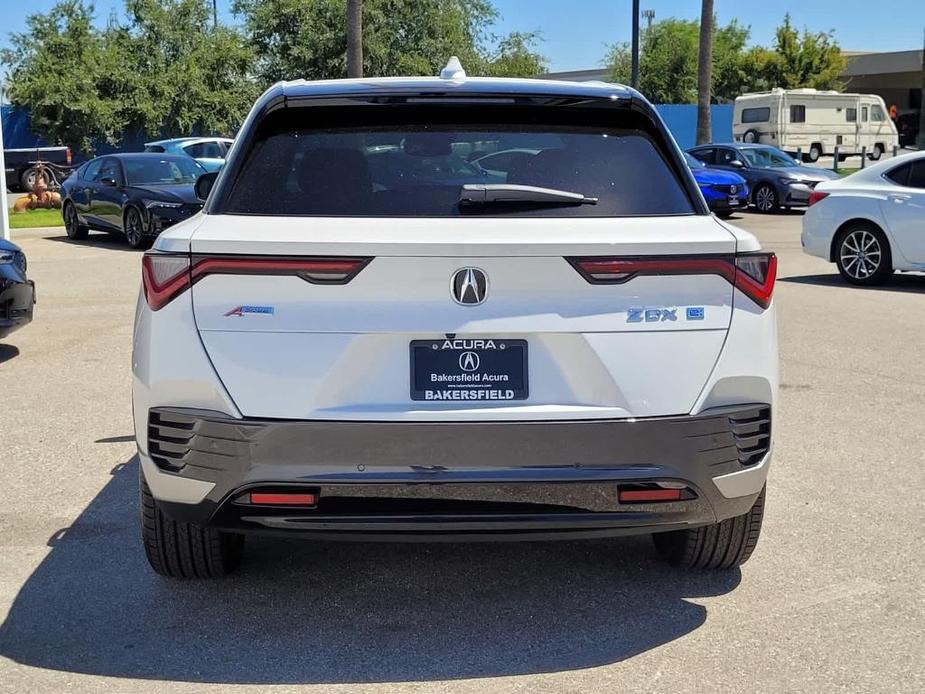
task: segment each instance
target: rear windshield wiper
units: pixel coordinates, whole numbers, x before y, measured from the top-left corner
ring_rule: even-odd
[[[508,204],[512,203],[566,205],[597,204],[599,198],[593,197],[588,197],[580,193],[562,190],[527,185],[505,184],[464,184],[461,189],[458,202],[460,205],[481,204]]]

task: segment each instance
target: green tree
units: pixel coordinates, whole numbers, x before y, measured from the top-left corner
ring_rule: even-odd
[[[787,16],[777,31],[773,49],[759,46],[745,49],[751,31],[734,20],[725,26],[717,26],[713,33],[712,98],[714,102],[731,101],[744,92],[769,89],[775,87],[814,87],[820,89],[838,89],[842,87],[838,77],[844,68],[844,59],[831,33],[796,32]],[[640,90],[655,103],[696,103],[699,32],[699,21],[670,18],[656,23],[643,34],[640,67]],[[613,79],[625,83],[630,79],[628,44],[617,44],[611,47],[605,61],[610,68]]]
[[[142,129],[148,135],[166,134],[177,135],[196,132],[224,134],[234,133],[242,121],[258,89],[249,74],[253,58],[252,51],[240,33],[230,27],[212,27],[211,3],[206,0],[126,0],[127,28],[111,30],[109,38],[120,47],[118,53],[126,62],[127,71],[118,84],[124,95],[124,113],[130,126]]]
[[[499,37],[492,34],[491,29],[497,19],[497,12],[488,0],[363,0],[363,74],[367,76],[385,76],[435,74],[451,55],[458,55],[469,74],[527,76],[545,72],[545,59],[534,51],[537,35],[517,33]],[[260,80],[267,84],[282,79],[322,79],[346,76],[345,0],[235,0],[234,11],[242,17],[246,33],[258,57],[257,68]]]
[[[28,16],[26,32],[10,34],[11,48],[0,52],[0,61],[8,66],[7,93],[12,104],[30,109],[32,129],[51,142],[89,151],[94,140],[116,141],[125,123],[116,104],[101,95],[107,84],[109,62],[103,38],[93,25],[93,6],[81,0],[62,0],[47,13]]]
[[[762,77],[769,85],[788,89],[806,87],[820,89],[841,89],[845,86],[839,75],[845,70],[846,61],[832,32],[812,32],[805,28],[801,35],[793,26],[788,13],[783,22],[776,30],[774,48],[774,57],[766,62],[763,68]]]

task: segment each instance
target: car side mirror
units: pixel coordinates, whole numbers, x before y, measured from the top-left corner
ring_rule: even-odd
[[[735,160],[730,161],[730,166],[734,167],[735,168],[744,168],[744,163],[737,159]]]
[[[218,176],[218,171],[203,174],[198,178],[194,186],[195,193],[198,199],[205,201],[210,193]]]
[[[111,177],[104,177],[99,180],[101,185],[108,187],[116,187],[117,183],[115,179]]]

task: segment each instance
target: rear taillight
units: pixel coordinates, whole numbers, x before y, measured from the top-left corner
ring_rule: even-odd
[[[811,206],[827,197],[829,193],[821,191],[813,190],[810,194],[808,205]]]
[[[149,252],[143,257],[142,274],[146,299],[152,310],[158,310],[190,286],[208,275],[220,274],[233,275],[292,275],[314,284],[346,284],[370,262],[371,258],[289,257],[265,256],[194,256]]]
[[[604,257],[582,258],[566,258],[589,282],[596,284],[623,284],[640,275],[691,275],[712,274],[721,276],[760,306],[766,309],[770,303],[776,278],[777,260],[774,253],[761,252],[736,255],[666,256],[623,258]]]
[[[147,303],[152,310],[157,311],[190,286],[191,282],[190,265],[189,255],[167,254],[153,253],[149,252],[143,256],[142,267],[142,274],[143,286]]]
[[[69,167],[72,163],[72,153],[69,147],[67,148],[66,149],[66,163]]]

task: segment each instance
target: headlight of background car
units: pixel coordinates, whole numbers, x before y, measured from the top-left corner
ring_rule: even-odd
[[[786,177],[782,177],[778,178],[780,184],[786,185],[790,185],[794,184],[805,183],[801,179]]]
[[[15,253],[11,251],[0,251],[0,265],[12,264],[15,259]]]
[[[169,202],[157,200],[143,200],[145,207],[149,210],[157,211],[158,208],[163,209],[176,209],[183,206],[183,202]]]

